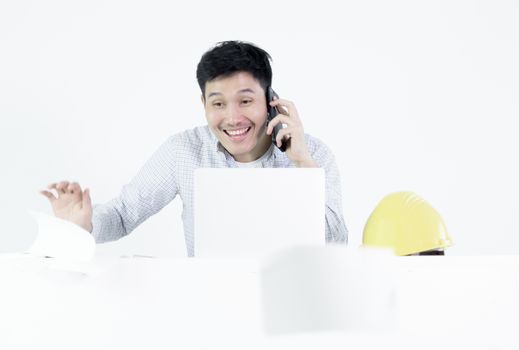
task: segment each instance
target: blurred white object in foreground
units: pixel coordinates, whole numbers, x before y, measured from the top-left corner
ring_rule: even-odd
[[[391,329],[396,323],[396,301],[394,263],[395,258],[389,250],[369,249],[352,249],[341,246],[311,247],[302,246],[287,249],[272,255],[264,262],[261,273],[261,290],[263,314],[263,324],[266,332],[272,334],[326,330],[355,330],[366,331]]]

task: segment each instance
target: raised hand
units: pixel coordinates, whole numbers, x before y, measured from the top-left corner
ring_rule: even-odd
[[[281,123],[287,126],[279,131],[276,138],[277,145],[280,146],[283,139],[290,139],[290,143],[286,150],[286,154],[291,161],[298,167],[317,167],[317,164],[309,152],[306,144],[303,126],[297,110],[293,102],[288,100],[275,98],[270,104],[273,107],[277,107],[279,114],[270,121],[266,133],[271,135],[275,126]]]
[[[92,206],[89,189],[82,190],[79,184],[74,182],[70,183],[64,180],[63,182],[55,183],[49,185],[48,190],[44,190],[39,193],[47,197],[52,206],[53,211],[56,217],[72,222],[78,225],[89,232],[92,232]],[[55,189],[56,195],[51,191]]]

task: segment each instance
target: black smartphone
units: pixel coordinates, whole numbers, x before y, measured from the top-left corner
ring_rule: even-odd
[[[267,117],[268,123],[275,117],[279,114],[279,112],[276,107],[270,106],[269,102],[274,100],[274,98],[280,98],[271,87],[267,87],[267,94],[266,98],[267,102],[267,109],[268,113]],[[282,123],[278,123],[274,128],[272,135],[272,142],[277,148],[276,138],[278,133],[283,127]],[[287,140],[283,139],[280,147],[277,147],[284,153],[289,145],[290,139]]]

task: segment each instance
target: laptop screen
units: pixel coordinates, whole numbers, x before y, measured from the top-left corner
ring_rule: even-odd
[[[259,258],[273,251],[295,245],[325,245],[325,176],[323,168],[203,168],[195,170],[194,191],[194,212],[195,256],[211,258]]]

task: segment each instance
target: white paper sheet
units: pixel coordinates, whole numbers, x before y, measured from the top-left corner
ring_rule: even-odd
[[[93,258],[95,251],[95,240],[91,234],[77,225],[62,219],[39,212],[30,211],[30,214],[34,217],[38,224],[38,233],[36,238],[28,252],[33,255],[57,258],[61,261],[76,262],[88,262]]]

